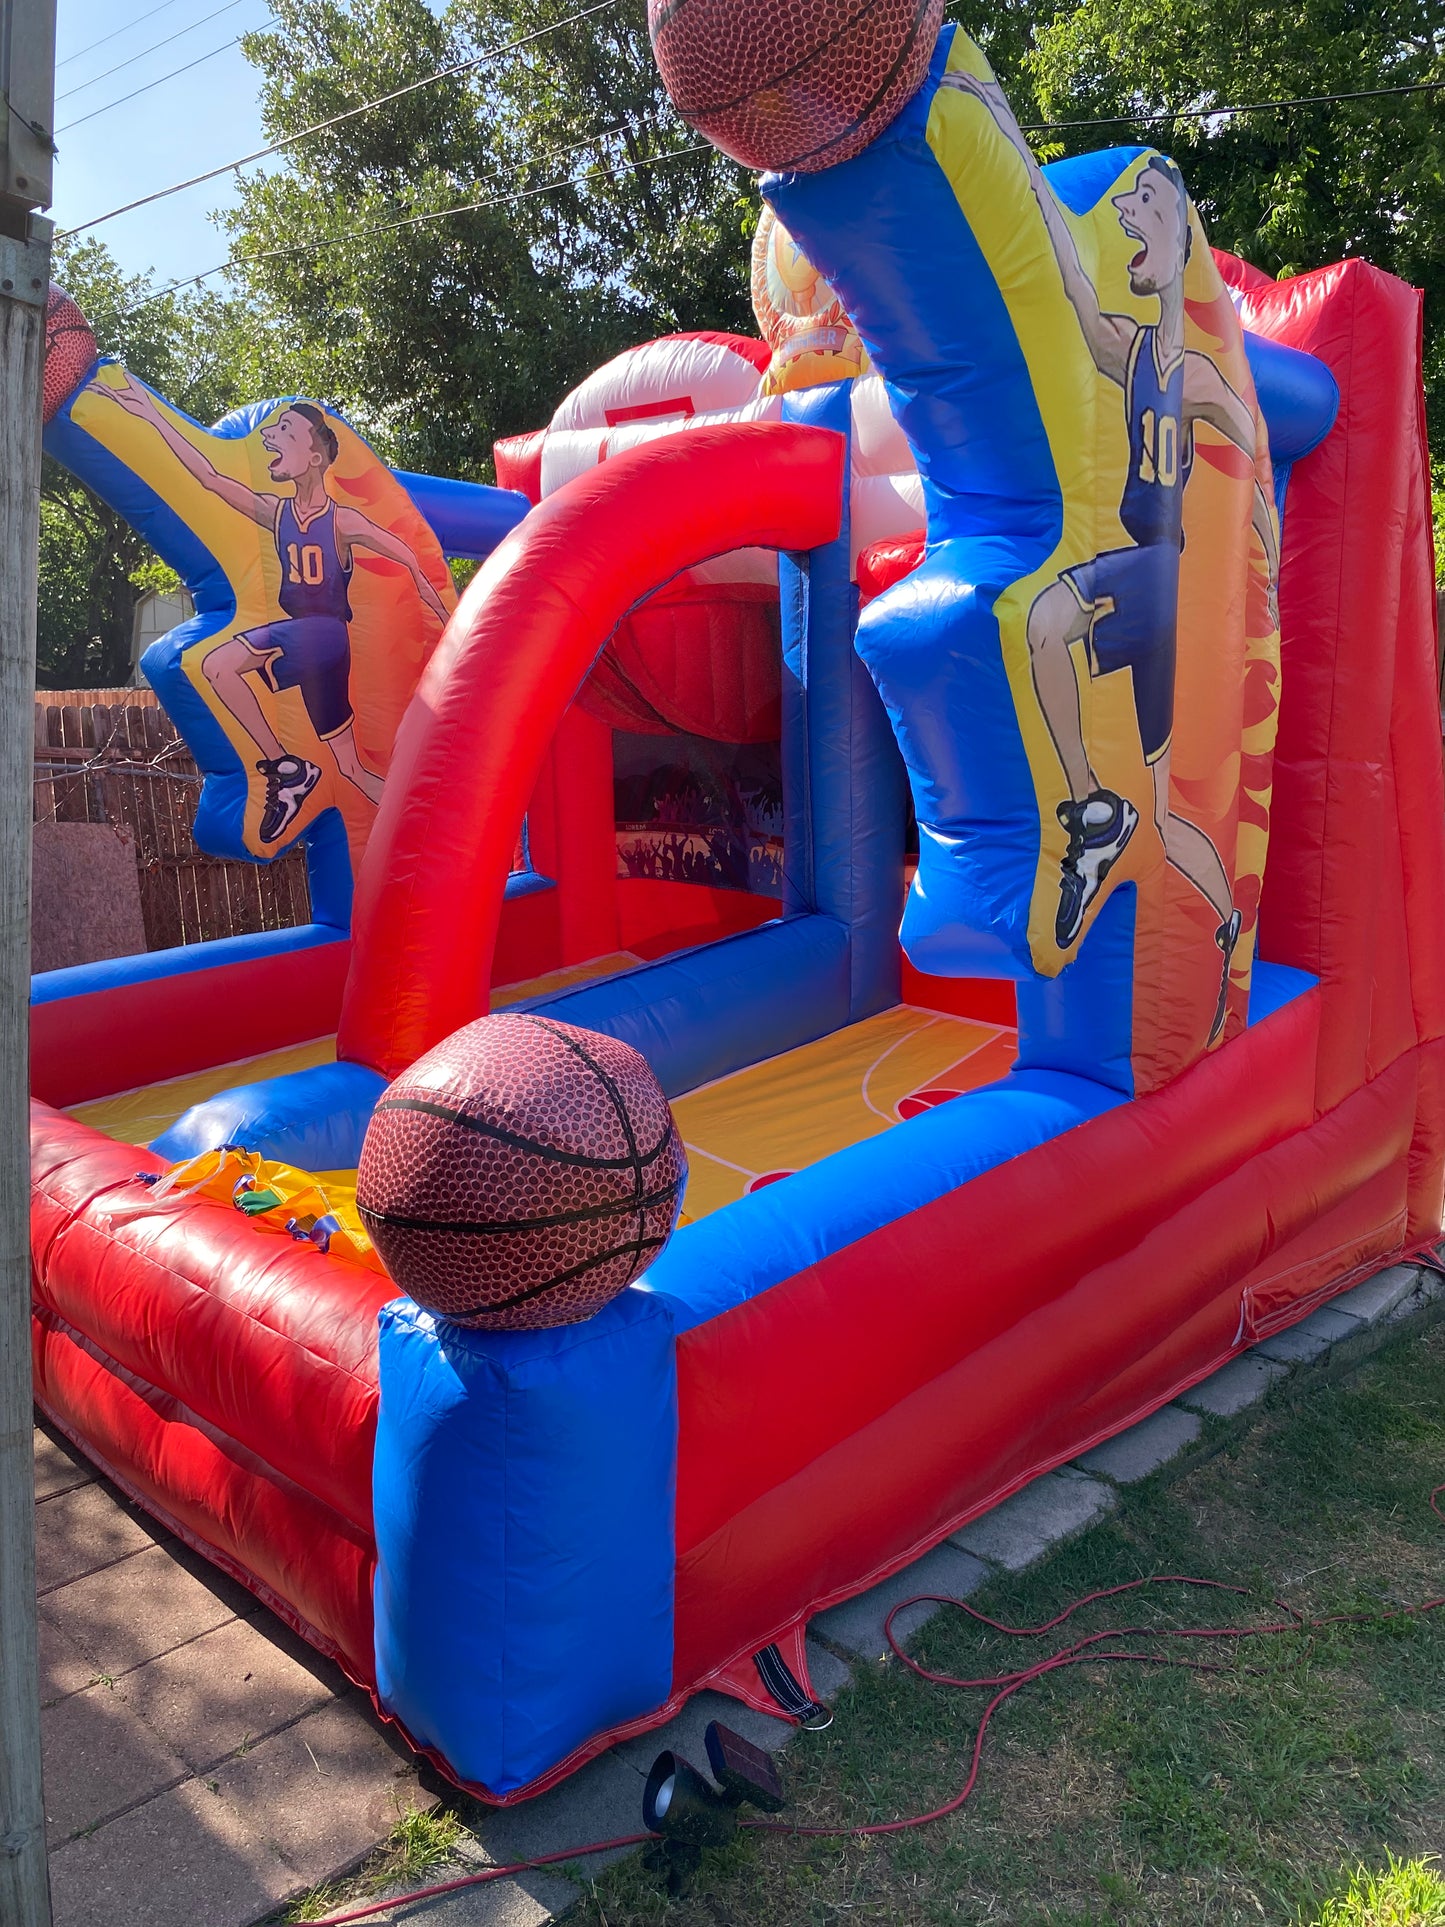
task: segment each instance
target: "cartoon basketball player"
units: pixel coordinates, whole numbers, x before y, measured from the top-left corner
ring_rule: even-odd
[[[183,467],[207,490],[272,533],[282,574],[278,600],[286,619],[241,632],[209,650],[201,669],[217,698],[262,753],[254,766],[266,783],[259,833],[262,843],[280,842],[322,776],[321,766],[282,746],[248,680],[256,676],[272,691],[298,688],[317,737],[328,745],[340,773],[374,804],[382,797],[383,779],[363,763],[357,749],[350,692],[349,590],[355,549],[365,548],[408,569],[422,600],[444,626],[448,612],[407,544],[354,508],[338,504],[329,495],[325,478],[338,453],[337,439],[321,408],[306,402],[292,403],[260,430],[273,481],[293,486],[290,494],[259,491],[222,473],[163,415],[151,393],[120,371],[123,386],[93,381],[91,391],[109,398],[138,419],[151,423]]]
[[[770,396],[813,384],[854,378],[868,365],[865,350],[836,292],[813,266],[765,202],[754,239],[751,264],[752,305],[761,331],[773,353],[760,392]]]
[[[1123,390],[1130,464],[1118,515],[1132,543],[1062,572],[1032,603],[1026,628],[1035,690],[1063,770],[1069,794],[1056,813],[1068,834],[1055,934],[1061,949],[1074,943],[1092,901],[1138,826],[1138,813],[1127,800],[1102,785],[1091,765],[1082,734],[1079,684],[1069,645],[1085,642],[1091,676],[1130,669],[1141,747],[1153,774],[1155,819],[1168,861],[1203,895],[1220,920],[1215,935],[1224,963],[1210,1043],[1223,1031],[1231,961],[1242,923],[1224,866],[1210,837],[1170,809],[1169,769],[1174,697],[1179,553],[1183,543],[1183,494],[1193,466],[1193,425],[1207,422],[1253,460],[1256,422],[1248,404],[1231,388],[1207,355],[1184,347],[1184,272],[1191,245],[1187,191],[1177,166],[1160,155],[1147,160],[1130,187],[1112,198],[1123,232],[1140,246],[1128,265],[1131,291],[1158,299],[1159,320],[1145,324],[1104,310],[1081,262],[1068,224],[998,85],[954,73],[943,82],[982,101],[1023,160],[1071,302],[1097,370]],[[1278,542],[1269,505],[1257,481],[1251,519],[1268,561],[1271,616],[1277,621]]]

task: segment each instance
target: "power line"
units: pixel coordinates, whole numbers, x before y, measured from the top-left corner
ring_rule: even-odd
[[[56,96],[56,104],[132,65],[222,14],[242,4],[242,0],[225,0],[223,5],[111,67]]]
[[[160,4],[57,61],[57,69],[65,66],[124,34],[175,4],[177,0],[161,0]]]
[[[273,144],[139,198],[57,234],[56,239],[67,239],[132,211],[281,152],[310,137],[450,77],[472,70],[488,61],[532,43],[575,23],[613,9],[619,0],[595,0],[592,4],[547,26],[533,30],[463,61],[309,126]]]
[[[145,94],[236,46],[243,36],[238,35],[222,45],[136,88],[129,93],[101,106],[56,129],[57,135],[66,133]],[[259,31],[271,21],[269,17],[252,31]]]
[[[56,239],[67,239],[135,210],[285,150],[310,137],[444,79],[449,78],[618,5],[618,0],[600,0],[558,21],[316,123],[276,143],[125,204],[57,234]],[[1090,127],[1148,125],[1190,118],[1224,118],[1252,112],[1273,111],[1445,90],[1445,80],[1303,97],[1287,97],[1249,103],[1027,124],[1021,132],[1051,132]],[[136,305],[141,306],[244,262],[228,263],[182,278]],[[401,225],[502,203],[463,204],[425,217],[408,217]],[[674,151],[679,155],[700,152],[701,147]],[[527,190],[520,198],[543,190]]]
[[[153,302],[215,276],[263,260],[321,251],[347,240],[442,220],[458,214],[487,210],[577,185],[588,179],[615,176],[619,170],[615,167],[592,170],[579,177],[567,177],[541,187],[521,190],[514,194],[466,203],[382,223],[367,224],[335,234],[319,242],[300,243],[236,258],[191,276],[182,277],[123,311],[128,315]],[[1445,90],[1444,80],[1317,96],[1285,98],[1270,101],[1133,116],[1096,117],[1067,122],[1032,123],[1020,130],[1026,132],[1059,131],[1074,127],[1145,124],[1184,118],[1221,117],[1251,112]],[[626,164],[635,171],[708,151],[710,143],[705,142]],[[513,171],[551,159],[621,131],[628,122],[571,147],[551,150],[546,154],[517,164]],[[617,0],[602,0],[602,5],[586,10],[597,13]],[[493,174],[483,181],[501,177]]]
[[[346,241],[451,218],[456,215],[512,205],[523,200],[577,186],[587,180],[615,177],[627,168],[635,172],[716,150],[705,140],[685,149],[672,149],[658,155],[595,169],[578,176],[570,175],[544,185],[385,222],[366,224],[325,237],[320,241],[291,244],[235,258],[203,272],[181,278],[121,311],[123,319],[153,303],[204,280],[265,260],[324,251]],[[576,149],[563,148],[537,158],[542,161]],[[536,160],[519,163],[516,172],[522,167],[537,164]],[[608,136],[590,136],[589,141]]]
[[[1077,128],[1146,125],[1186,119],[1221,118],[1268,110],[1282,110],[1305,106],[1338,104],[1362,100],[1445,90],[1445,80],[1433,80],[1378,88],[1263,101],[1227,106],[1182,108],[1168,111],[1027,124],[1020,130],[1025,132],[1060,131]]]
[[[596,178],[612,178],[618,171],[618,167],[592,169],[579,176],[567,176],[543,186],[519,190],[512,194],[472,201],[383,222],[363,224],[314,242],[290,244],[239,257],[224,265],[228,268],[241,267],[264,260],[325,251],[339,243],[436,222],[464,213],[487,210],[562,189]],[[707,141],[685,149],[668,150],[662,154],[619,164],[634,170],[713,150]],[[567,148],[556,149],[489,178],[498,179],[525,166],[537,165],[624,130],[618,127]]]

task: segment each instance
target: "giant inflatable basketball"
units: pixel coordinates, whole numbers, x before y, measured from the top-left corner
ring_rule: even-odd
[[[668,1104],[644,1058],[621,1042],[537,1016],[501,1014],[480,1019],[422,1057],[379,1099],[362,1149],[356,1192],[359,1213],[392,1277],[421,1304],[465,1327],[518,1330],[571,1323],[592,1316],[650,1264],[667,1240],[681,1207],[687,1164]]]

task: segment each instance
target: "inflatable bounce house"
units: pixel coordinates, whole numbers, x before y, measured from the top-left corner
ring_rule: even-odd
[[[1417,293],[1357,259],[1280,283],[1210,248],[1176,165],[1146,148],[1038,165],[978,48],[926,1],[654,0],[654,47],[682,114],[764,177],[753,277],[760,336],[685,335],[643,345],[592,374],[537,432],[497,447],[497,489],[390,471],[329,407],[290,399],[198,426],[107,360],[70,370],[46,446],[130,518],[191,586],[196,617],[150,650],[144,669],[205,771],[196,834],[214,852],[263,862],[304,841],[314,920],[305,927],[53,973],[34,985],[34,1351],[39,1405],[116,1482],[361,1681],[417,1748],[485,1800],[525,1798],[709,1685],[798,1718],[813,1708],[802,1635],[811,1614],[871,1585],[1034,1477],[1141,1417],[1360,1276],[1438,1237],[1445,1166],[1445,956],[1438,929],[1445,841]],[[456,607],[444,557],[482,558]]]

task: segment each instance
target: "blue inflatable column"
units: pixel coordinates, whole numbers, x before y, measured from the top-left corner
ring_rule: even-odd
[[[378,1565],[375,1594],[378,1695],[417,1743],[437,1748],[461,1777],[502,1796],[529,1784],[598,1733],[662,1706],[672,1687],[677,1404],[673,1325],[668,1299],[630,1288],[586,1322],[536,1332],[488,1333],[453,1327],[400,1298],[380,1313],[380,1404],[373,1484]]]
[[[783,669],[784,913],[828,915],[850,932],[848,1021],[855,1022],[900,1001],[898,930],[903,901],[902,868],[907,779],[882,701],[854,646],[859,597],[851,578],[850,500],[846,483],[839,538],[817,551],[779,557]],[[838,383],[798,391],[784,398],[784,418],[851,436],[851,384]]]

